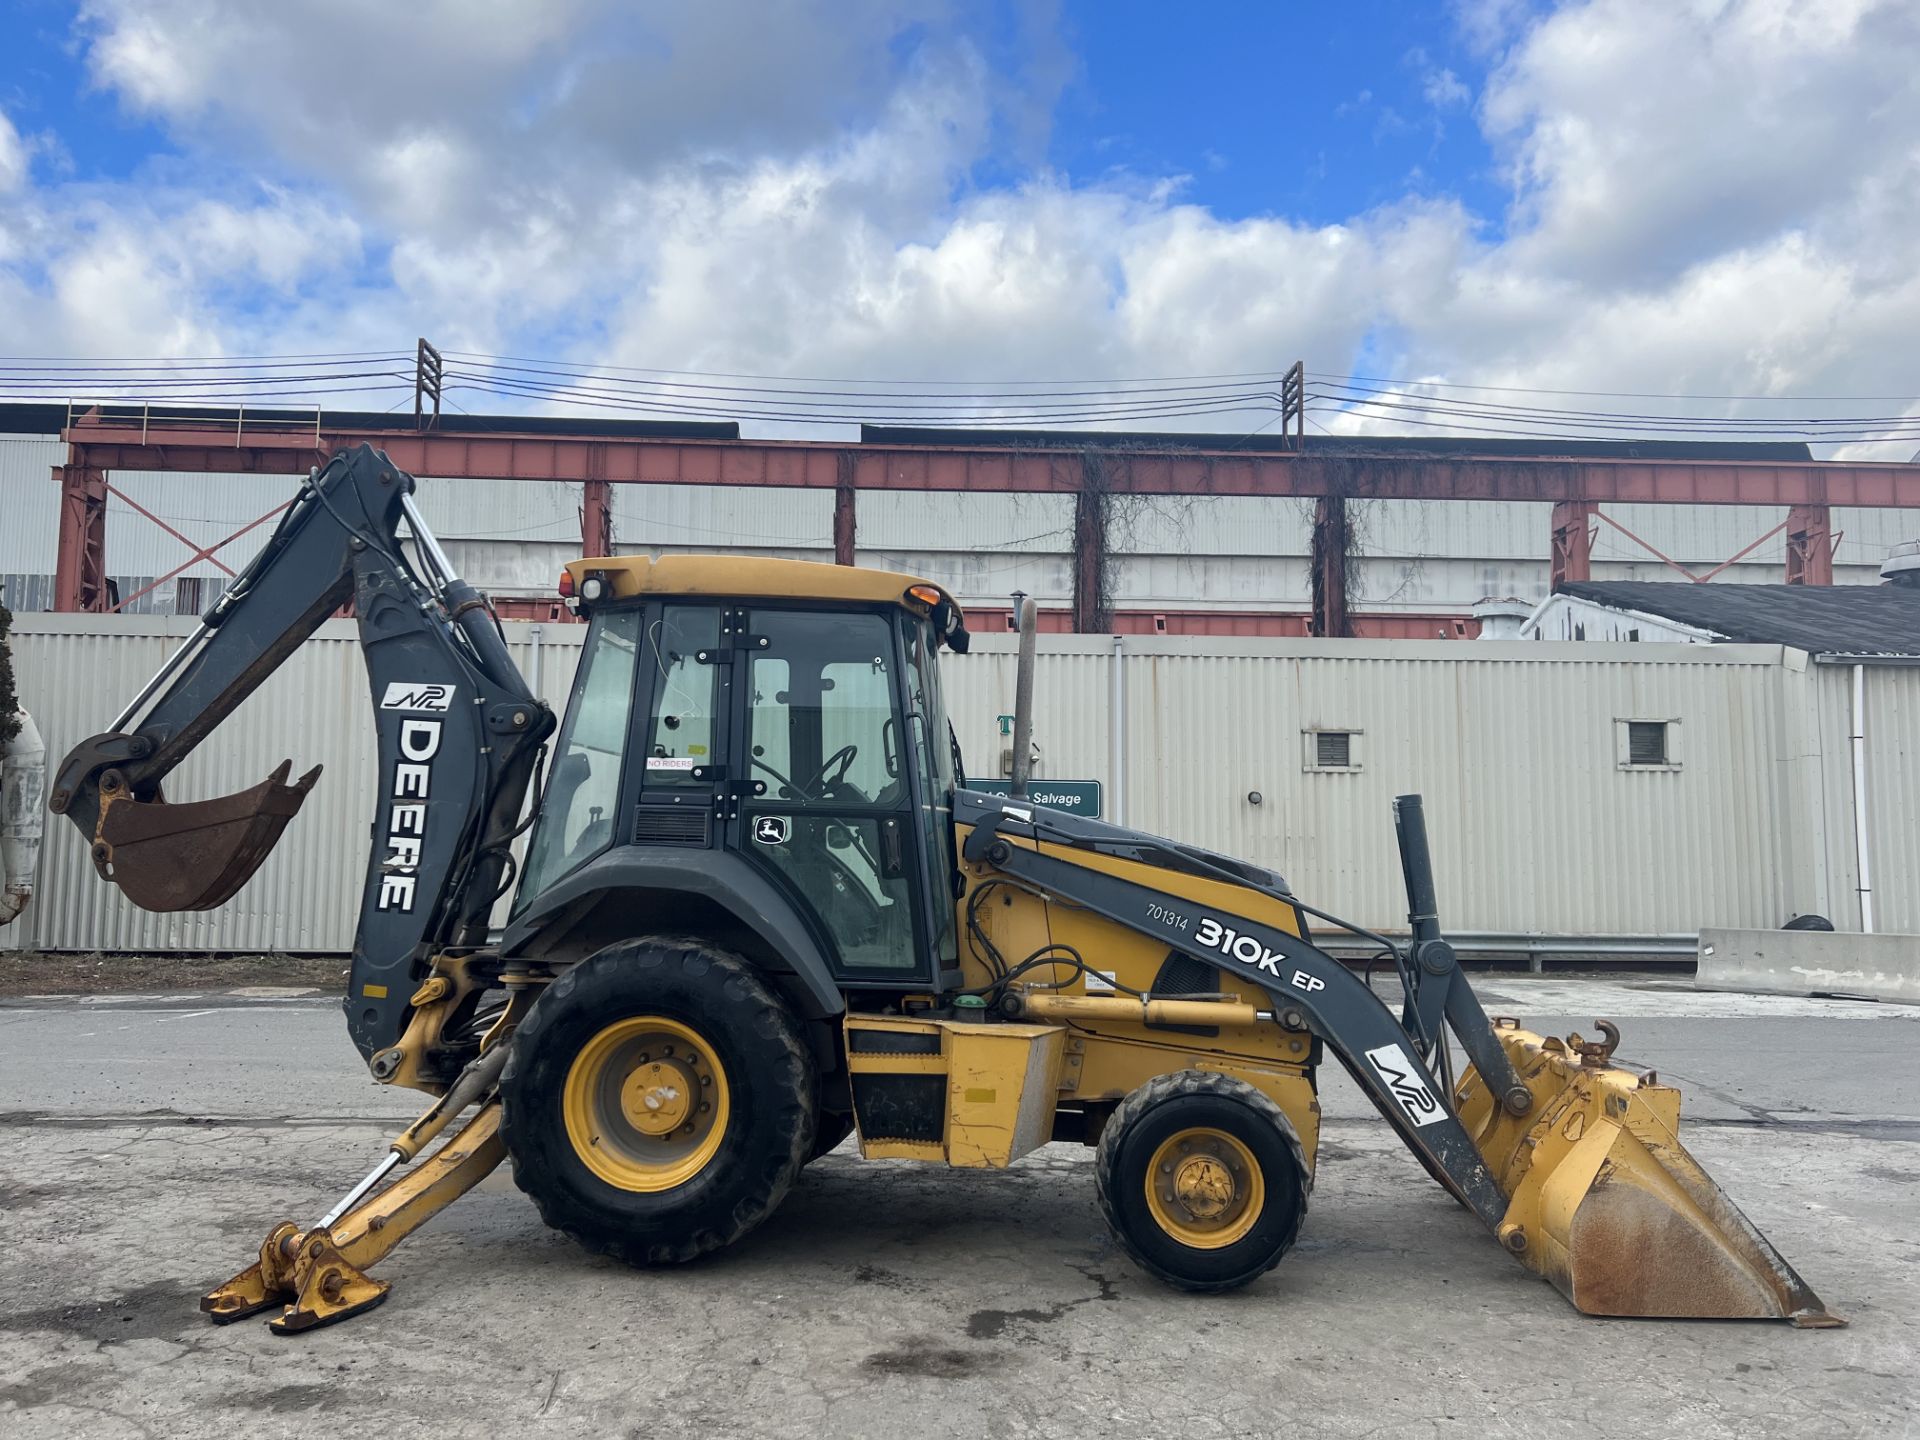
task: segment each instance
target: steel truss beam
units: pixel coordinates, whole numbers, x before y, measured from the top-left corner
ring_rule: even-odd
[[[1317,631],[1336,635],[1344,628],[1331,582],[1339,578],[1331,531],[1349,499],[1553,502],[1552,573],[1555,584],[1590,575],[1591,524],[1597,503],[1735,504],[1796,507],[1789,529],[1789,578],[1817,584],[1831,580],[1831,548],[1822,518],[1828,506],[1920,508],[1920,465],[1846,462],[1392,454],[1372,457],[1159,448],[1102,451],[1097,466],[1087,464],[1088,449],[1005,444],[848,446],[821,442],[327,428],[285,422],[124,419],[89,413],[67,427],[57,603],[61,609],[104,608],[104,476],[115,469],[298,475],[354,444],[373,443],[409,472],[439,478],[506,478],[583,484],[582,538],[586,553],[602,553],[611,543],[609,485],[684,484],[828,490],[834,495],[835,560],[853,563],[858,490],[1067,494],[1076,497],[1073,556],[1075,621],[1082,630],[1103,625],[1107,496],[1122,495],[1299,497],[1338,503],[1320,505]]]

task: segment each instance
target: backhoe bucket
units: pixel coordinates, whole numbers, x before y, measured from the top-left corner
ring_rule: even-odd
[[[1502,1018],[1495,1032],[1535,1102],[1526,1116],[1513,1117],[1470,1068],[1456,1091],[1457,1109],[1509,1203],[1497,1236],[1525,1265],[1553,1283],[1583,1313],[1607,1316],[1786,1319],[1803,1328],[1841,1325],[1678,1140],[1679,1091],[1608,1063],[1619,1032],[1603,1021],[1604,1042],[1540,1037]]]
[[[97,870],[145,910],[165,912],[212,909],[234,896],[264,861],[321,773],[318,766],[292,785],[286,784],[291,762],[283,761],[265,782],[224,798],[196,802],[138,801],[110,775],[102,781],[100,819],[91,853]]]

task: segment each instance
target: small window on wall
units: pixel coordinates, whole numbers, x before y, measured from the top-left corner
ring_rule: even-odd
[[[1302,732],[1305,744],[1303,769],[1309,772],[1352,773],[1361,770],[1361,731],[1315,727]]]
[[[1678,749],[1679,722],[1675,720],[1651,720],[1621,719],[1616,721],[1616,758],[1620,769],[1672,771],[1680,768]]]

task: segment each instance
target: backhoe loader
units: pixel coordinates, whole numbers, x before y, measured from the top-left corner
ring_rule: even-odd
[[[267,545],[115,723],[65,757],[48,802],[80,829],[100,874],[148,909],[208,909],[235,894],[271,849],[318,775],[289,783],[290,764],[238,796],[186,803],[161,794],[164,777],[325,618],[349,602],[360,627],[378,736],[379,795],[345,1002],[348,1032],[375,1079],[436,1097],[365,1178],[316,1223],[275,1225],[251,1266],[201,1301],[216,1323],[272,1310],[271,1328],[290,1334],[368,1310],[389,1291],[368,1268],[505,1159],[545,1220],[592,1249],[644,1267],[688,1260],[732,1243],[767,1218],[808,1162],[855,1134],[861,1156],[1000,1168],[1054,1140],[1095,1146],[1095,1192],[1118,1243],[1147,1273],[1192,1292],[1242,1287],[1275,1266],[1299,1234],[1317,1164],[1319,1066],[1330,1051],[1422,1164],[1511,1255],[1592,1315],[1784,1318],[1804,1327],[1840,1324],[1680,1144],[1676,1090],[1611,1062],[1616,1031],[1562,1040],[1485,1014],[1440,926],[1420,799],[1394,804],[1411,933],[1403,942],[1369,933],[1303,901],[1271,870],[1180,842],[969,790],[943,704],[938,651],[968,648],[962,611],[939,585],[875,570],[734,557],[586,558],[567,564],[561,588],[590,626],[560,726],[519,674],[484,600],[456,575],[412,503],[413,479],[364,445],[315,470]],[[1398,972],[1399,1011],[1314,939],[1319,927],[1358,935]],[[1449,1032],[1468,1062],[1453,1076]]]

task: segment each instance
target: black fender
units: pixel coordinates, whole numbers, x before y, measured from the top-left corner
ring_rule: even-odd
[[[767,969],[805,1019],[827,1019],[844,1013],[844,1000],[823,951],[814,940],[802,916],[769,879],[740,856],[722,851],[623,848],[608,850],[542,891],[505,929],[499,945],[502,956],[513,957],[570,947],[574,930],[606,904],[620,914],[623,896],[642,902],[643,911],[652,904],[648,897],[694,897],[725,913],[753,941],[746,958]],[[688,918],[669,909],[654,927],[667,934],[687,931]],[[635,932],[589,936],[588,950]]]

